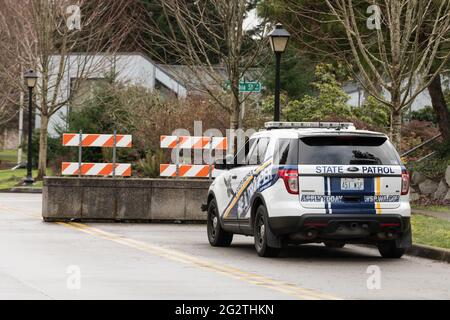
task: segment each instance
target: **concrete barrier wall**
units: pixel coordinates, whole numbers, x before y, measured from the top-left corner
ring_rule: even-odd
[[[202,221],[206,219],[206,214],[200,210],[201,203],[205,203],[210,182],[206,180],[142,179],[119,179],[95,178],[61,177],[45,177],[43,191],[43,217],[45,221],[65,221],[73,219],[85,221],[166,221]]]

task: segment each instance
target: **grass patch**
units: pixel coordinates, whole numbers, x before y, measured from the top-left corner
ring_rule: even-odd
[[[4,162],[17,163],[17,150],[0,150],[0,162]]]
[[[413,215],[411,218],[412,229],[413,235],[413,243],[421,244],[449,249],[450,249],[450,221],[445,220],[436,218],[419,215]]]
[[[8,189],[12,188],[16,186],[23,180],[26,175],[26,169],[19,169],[15,170],[0,170],[0,190],[4,189]],[[40,181],[33,185],[34,188],[42,188],[42,181]],[[37,175],[37,170],[33,170],[33,176]]]
[[[412,207],[413,209],[429,211],[442,212],[450,213],[450,206],[440,205],[431,205],[427,206],[413,205]]]

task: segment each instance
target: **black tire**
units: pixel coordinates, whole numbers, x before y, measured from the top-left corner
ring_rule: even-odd
[[[255,247],[257,254],[261,257],[277,257],[282,249],[273,247],[268,245],[267,236],[267,231],[269,227],[267,219],[267,212],[266,208],[262,205],[260,205],[256,212],[254,226],[254,235]]]
[[[214,247],[229,247],[233,239],[233,234],[226,231],[222,229],[220,222],[220,218],[218,213],[216,201],[214,199],[210,201],[208,206],[207,227],[207,232],[209,243]]]
[[[380,242],[377,246],[380,253],[383,258],[387,258],[396,259],[400,258],[405,254],[406,250],[405,248],[400,248],[396,246],[396,242],[394,241],[387,241],[385,242]]]
[[[324,245],[329,248],[343,248],[345,245],[345,243],[341,242],[330,241],[326,241],[325,243],[324,241]]]

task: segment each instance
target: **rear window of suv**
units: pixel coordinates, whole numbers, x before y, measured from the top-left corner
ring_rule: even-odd
[[[299,163],[306,165],[395,165],[399,165],[401,161],[396,150],[386,137],[344,136],[317,136],[305,137],[300,139],[299,157]]]

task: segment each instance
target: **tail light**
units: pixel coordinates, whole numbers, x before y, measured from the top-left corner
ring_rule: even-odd
[[[410,180],[409,173],[405,170],[403,170],[402,173],[402,182],[401,195],[405,195],[408,194],[409,190],[409,186]]]
[[[296,169],[280,169],[278,172],[278,176],[284,181],[287,191],[291,194],[299,194],[298,170]]]

